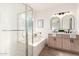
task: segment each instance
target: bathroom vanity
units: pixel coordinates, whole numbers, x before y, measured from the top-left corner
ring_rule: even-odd
[[[71,14],[70,13],[68,14],[69,13],[62,15],[55,15],[51,18],[50,23],[50,30],[51,30],[49,34],[48,32],[48,42],[47,40],[48,44],[48,47],[59,49],[63,50],[74,51],[79,53],[79,35],[76,35],[75,24],[75,17]]]
[[[48,34],[48,47],[59,49],[64,50],[74,51],[78,51],[79,53],[79,36],[77,35],[76,34],[76,38],[70,38],[70,35],[68,34],[56,34],[56,37],[51,34]]]

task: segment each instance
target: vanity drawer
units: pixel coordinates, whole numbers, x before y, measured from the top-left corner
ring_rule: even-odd
[[[53,38],[52,34],[49,34],[48,37],[49,39]]]
[[[63,34],[56,34],[56,38],[63,38]]]
[[[66,39],[70,39],[70,35],[66,34],[63,34],[63,38]]]

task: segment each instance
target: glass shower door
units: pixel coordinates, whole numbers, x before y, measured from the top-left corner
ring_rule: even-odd
[[[18,17],[17,26],[18,24],[17,29],[18,29],[17,36],[18,37],[17,40],[17,55],[22,56],[26,56],[27,51],[26,53],[27,46],[26,43],[26,36],[25,23],[25,12],[20,13],[18,15]]]
[[[18,22],[17,20],[18,27],[17,25],[18,30],[19,30],[17,34],[18,36],[18,40],[19,44],[18,47],[19,49],[18,48],[18,52],[19,50],[18,55],[28,56],[32,56],[33,53],[32,52],[33,48],[32,50],[32,11],[31,7],[26,6],[25,9],[25,11],[18,14]]]
[[[33,35],[32,37],[33,33],[33,27],[32,29],[33,25],[32,16],[33,11],[31,7],[30,6],[26,6],[26,22],[25,20],[26,24],[26,38],[27,36],[26,41],[26,45],[29,47],[25,50],[29,53],[27,53],[28,56],[32,56],[33,54]]]

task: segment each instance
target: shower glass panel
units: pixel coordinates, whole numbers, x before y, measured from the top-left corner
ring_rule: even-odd
[[[17,55],[25,56],[27,52],[26,51],[27,47],[26,42],[26,36],[25,23],[25,12],[21,12],[23,13],[19,13],[18,16],[18,21],[17,25],[18,23],[17,29],[18,27],[17,37],[18,35],[17,46],[17,52],[18,50]]]
[[[32,48],[33,44],[33,38],[32,37],[33,33],[33,29],[32,26],[33,28],[32,17],[32,8],[29,6],[27,6],[26,9],[26,22],[25,20],[26,24],[26,33],[27,31],[26,35],[27,39],[26,37],[27,42],[26,40],[26,45],[28,45],[28,48],[26,49],[28,53],[27,55],[30,56],[34,55],[33,54],[33,46]]]
[[[18,27],[17,25],[18,30],[19,30],[17,34],[18,36],[18,55],[26,56],[30,55],[28,56],[32,56],[32,49],[33,51],[32,46],[32,11],[31,7],[27,6],[26,5],[25,9],[26,10],[18,14],[18,22],[17,20]]]

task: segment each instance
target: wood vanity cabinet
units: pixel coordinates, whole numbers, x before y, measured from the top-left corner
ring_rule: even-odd
[[[49,34],[48,37],[48,46],[53,48],[57,48],[67,50],[68,50],[72,51],[70,50],[75,51],[79,51],[79,36],[78,36],[75,38],[69,38],[71,37],[67,34],[57,34],[56,37],[55,36],[54,38],[52,34]]]

